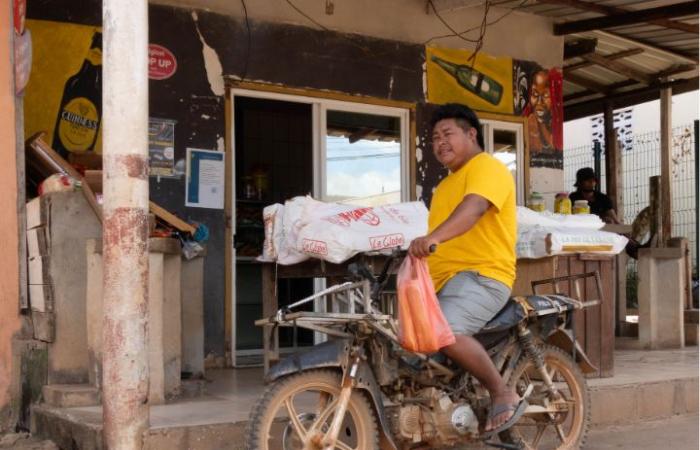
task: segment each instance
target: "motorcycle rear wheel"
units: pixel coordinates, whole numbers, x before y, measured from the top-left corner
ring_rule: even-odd
[[[330,370],[311,370],[283,378],[270,385],[251,412],[246,434],[246,450],[314,450],[322,448],[309,441],[312,435],[319,437],[325,433],[334,417],[334,402],[338,397],[341,387],[341,373]],[[345,450],[378,450],[378,429],[375,413],[367,398],[360,391],[354,390],[351,395],[335,448]],[[300,438],[300,434],[307,435],[307,439]]]
[[[584,444],[590,420],[590,398],[586,381],[579,367],[574,362],[569,354],[554,346],[544,345],[539,347],[544,360],[545,366],[557,389],[563,396],[563,400],[555,400],[548,391],[532,360],[524,355],[508,379],[508,386],[514,386],[519,395],[523,395],[530,383],[535,386],[528,400],[530,405],[548,406],[557,401],[562,407],[562,411],[555,413],[526,414],[510,429],[500,434],[501,440],[508,443],[518,443],[526,450],[557,450],[580,449]]]

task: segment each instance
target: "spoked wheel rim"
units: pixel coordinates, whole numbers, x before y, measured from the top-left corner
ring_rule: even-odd
[[[559,394],[559,398],[550,394],[532,362],[527,359],[522,361],[515,370],[509,384],[514,386],[519,395],[523,395],[531,383],[534,387],[528,399],[529,404],[534,407],[541,406],[550,410],[554,407],[558,412],[526,413],[504,436],[506,441],[519,443],[526,450],[551,450],[578,449],[582,444],[588,426],[588,397],[583,376],[577,366],[573,366],[570,357],[556,348],[546,348],[543,353],[546,368]]]
[[[325,439],[336,410],[340,391],[340,375],[329,371],[316,371],[297,375],[281,381],[280,385],[273,385],[251,415],[251,422],[256,422],[249,432],[249,448],[265,450],[319,450],[324,448]],[[373,411],[364,397],[358,392],[353,392],[334,448],[344,450],[357,450],[372,449],[376,447],[377,429]]]

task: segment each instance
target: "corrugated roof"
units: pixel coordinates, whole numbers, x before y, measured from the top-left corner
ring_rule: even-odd
[[[586,55],[566,59],[564,65],[564,94],[565,108],[586,111],[581,105],[603,99],[629,97],[629,101],[647,98],[646,92],[671,83],[682,83],[682,90],[697,89],[698,64],[698,13],[670,18],[651,20],[576,33],[566,34],[566,42],[582,39],[596,39],[597,43],[593,57]],[[528,0],[497,0],[491,5],[552,18],[555,25],[603,17],[612,14],[645,10],[684,3],[685,0]],[[622,57],[609,57],[621,53]]]

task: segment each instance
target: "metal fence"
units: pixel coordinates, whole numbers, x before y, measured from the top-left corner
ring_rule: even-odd
[[[696,260],[696,226],[697,214],[696,209],[695,146],[694,124],[676,127],[673,131],[672,168],[672,235],[688,237],[693,255],[693,265]],[[660,174],[660,132],[656,131],[634,135],[632,149],[622,152],[623,194],[623,210],[621,217],[624,223],[631,224],[639,212],[649,204],[649,177]],[[564,156],[565,186],[569,189],[573,189],[576,171],[582,167],[594,167],[594,143],[589,145],[565,149]],[[605,185],[604,142],[602,145],[600,183],[604,190]]]

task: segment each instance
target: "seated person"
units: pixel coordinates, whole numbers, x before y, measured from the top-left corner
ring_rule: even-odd
[[[612,201],[607,195],[595,190],[598,181],[593,169],[589,167],[585,167],[578,170],[576,174],[576,183],[573,185],[578,189],[569,195],[569,197],[573,203],[578,200],[587,200],[590,207],[591,214],[598,215],[605,223],[614,224],[618,224],[623,223],[617,218]]]

